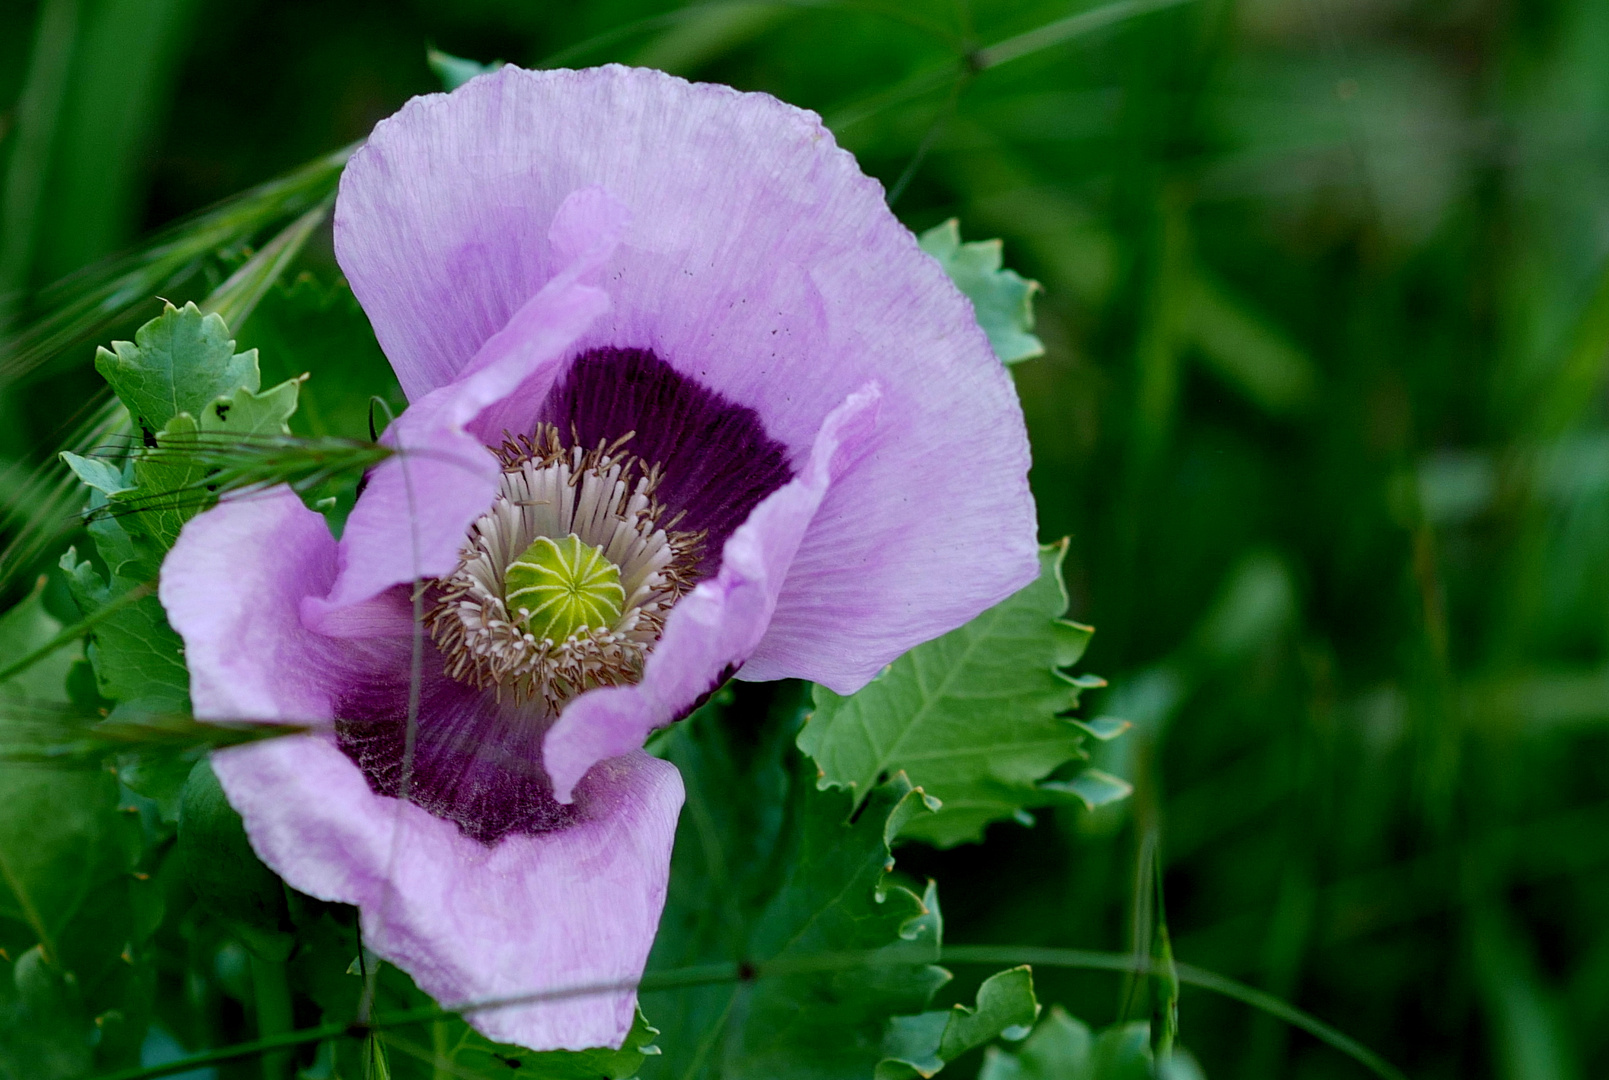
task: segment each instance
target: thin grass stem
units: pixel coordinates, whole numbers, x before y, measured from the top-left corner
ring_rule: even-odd
[[[95,627],[128,606],[154,593],[156,588],[156,582],[147,582],[138,585],[109,602],[87,617],[65,628],[43,645],[11,664],[0,670],[0,683],[4,683],[60,649],[85,635]]]
[[[243,1059],[287,1047],[339,1036],[371,1037],[374,1033],[471,1013],[625,991],[643,993],[754,981],[769,977],[850,970],[875,964],[896,965],[924,962],[919,958],[895,959],[879,951],[851,951],[773,960],[763,964],[718,963],[645,974],[642,978],[538,992],[452,1006],[429,1006],[377,1014],[365,1023],[331,1024],[206,1052],[165,1064],[104,1074],[95,1080],[149,1080],[212,1064]],[[1406,1075],[1364,1046],[1320,1020],[1263,991],[1191,965],[1177,964],[1171,966],[1180,982],[1217,993],[1260,1010],[1306,1032],[1359,1063],[1382,1080],[1407,1080]],[[1047,947],[974,945],[942,947],[939,958],[941,962],[1017,965],[1022,964],[1134,974],[1169,974],[1165,966],[1127,954]]]

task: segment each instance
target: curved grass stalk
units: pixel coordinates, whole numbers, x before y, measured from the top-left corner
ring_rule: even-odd
[[[140,304],[193,278],[212,253],[245,243],[287,216],[304,214],[330,197],[342,170],[357,144],[353,144],[243,193],[164,230],[142,246],[121,256],[87,267],[41,290],[34,300],[44,314],[0,343],[0,386],[29,378],[49,370],[60,353],[71,344],[101,335]]]
[[[1006,63],[1026,57],[1138,16],[1190,3],[1196,0],[1116,0],[1116,2],[1054,21],[915,73],[896,84],[877,91],[839,109],[826,119],[826,125],[837,134],[885,110],[947,86],[958,93],[977,75]]]
[[[922,19],[894,4],[888,5],[827,0],[702,0],[671,11],[639,19],[614,27],[550,54],[536,63],[537,68],[560,67],[601,51],[637,35],[657,30],[674,28],[707,17],[724,9],[769,7],[802,10],[843,10],[877,15],[909,26],[953,46],[959,43],[953,32]]]
[[[273,1051],[339,1037],[370,1038],[378,1033],[467,1013],[630,990],[650,992],[746,982],[778,975],[851,970],[877,962],[898,963],[873,951],[822,954],[766,964],[719,963],[648,973],[638,980],[581,986],[445,1007],[433,1006],[375,1014],[365,1023],[330,1023],[205,1052],[162,1065],[129,1069],[103,1074],[94,1080],[149,1080],[207,1066],[259,1056]],[[1179,981],[1236,999],[1305,1031],[1358,1062],[1381,1080],[1407,1080],[1402,1072],[1348,1036],[1278,998],[1237,981],[1185,964],[1176,964]],[[1161,973],[1161,967],[1128,954],[1026,946],[947,946],[941,949],[941,963],[1038,964],[1042,966],[1143,974]]]
[[[327,725],[309,723],[299,724],[276,721],[200,721],[183,714],[146,714],[136,718],[106,717],[69,706],[0,704],[0,713],[4,718],[5,739],[0,742],[0,763],[97,770],[104,768],[107,755],[124,751],[151,752],[199,757],[202,752],[289,735],[302,734]]]
[[[288,271],[308,239],[327,216],[333,204],[333,182],[351,151],[350,147],[240,197],[238,212],[229,212],[235,201],[197,219],[210,243],[218,237],[220,228],[205,223],[215,215],[233,230],[249,227],[246,236],[255,232],[269,209],[275,217],[315,192],[322,191],[316,202],[280,231],[209,295],[202,305],[208,312],[218,312],[237,332],[266,291]],[[32,564],[44,550],[80,526],[79,515],[86,499],[83,487],[53,454],[40,466],[15,465],[12,469],[29,474],[17,487],[0,521],[17,530],[0,554],[0,589],[6,588],[20,570]],[[132,436],[132,424],[125,408],[104,387],[90,400],[88,415],[56,449],[88,454],[105,445],[125,445]],[[78,323],[45,333],[53,325],[49,316],[27,333],[43,334],[36,346],[15,355],[0,346],[0,385],[35,361],[41,365],[50,359],[56,343],[78,340],[85,333]],[[145,292],[115,311],[105,308],[107,322],[151,293]],[[180,247],[191,252],[196,238],[188,236]],[[63,320],[75,308],[62,308]],[[197,257],[214,248],[206,246]],[[138,277],[137,270],[123,277]]]
[[[9,586],[20,572],[33,564],[42,552],[81,526],[79,515],[87,499],[86,488],[54,457],[43,465],[13,464],[12,471],[26,474],[0,516],[0,523],[16,530],[0,553],[0,590]],[[87,404],[88,415],[63,441],[61,449],[86,450],[128,437],[132,429],[127,411],[104,387]]]
[[[65,628],[43,645],[0,670],[0,683],[7,681],[86,634],[99,624],[126,607],[155,592],[155,582],[147,582],[136,586],[120,596],[110,601],[86,618]]]
[[[259,492],[284,483],[300,494],[341,475],[365,472],[397,451],[380,443],[331,436],[313,437],[274,435],[247,438],[200,433],[180,441],[165,441],[154,454],[168,460],[192,463],[205,475],[192,482],[169,489],[147,492],[100,507],[92,515],[120,516],[157,508],[201,506],[225,495]],[[119,449],[113,447],[111,456],[120,457]]]

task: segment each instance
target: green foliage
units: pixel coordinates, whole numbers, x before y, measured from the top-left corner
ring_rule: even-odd
[[[1057,1004],[1048,1010],[1017,1052],[990,1047],[978,1080],[1088,1080],[1087,1066],[1091,1053],[1091,1036],[1087,1026],[1069,1015]]]
[[[335,1077],[370,1077],[377,1068],[395,1080],[439,1080],[444,1075],[476,1080],[497,1080],[513,1075],[532,1080],[628,1080],[661,1051],[653,1044],[658,1033],[639,1010],[621,1048],[539,1052],[491,1041],[473,1030],[461,1016],[445,1015],[416,1024],[379,1028],[369,1038],[335,1038],[325,1043],[319,1054]],[[291,988],[316,1003],[325,1020],[345,1025],[358,1015],[367,985],[372,987],[372,1014],[376,1017],[431,1008],[434,1004],[404,972],[365,953],[360,959],[353,909],[313,903],[287,890],[295,933],[294,955],[286,970]]]
[[[1031,430],[1042,535],[1074,537],[1065,572],[1080,616],[1101,626],[1089,661],[1114,682],[1096,709],[1134,721],[1129,737],[1089,748],[1099,769],[1143,784],[1146,797],[1091,813],[1052,809],[1034,832],[996,830],[989,845],[900,853],[943,884],[952,939],[1117,947],[1141,838],[1159,835],[1179,956],[1311,1004],[1421,1075],[1594,1075],[1608,1048],[1609,948],[1600,916],[1609,848],[1601,764],[1609,715],[1609,428],[1603,395],[1609,9],[1596,0],[1517,4],[1103,2],[832,4],[434,4],[399,20],[382,4],[321,4],[317,26],[269,4],[245,19],[224,4],[182,35],[187,0],[0,4],[0,166],[4,172],[0,427],[5,509],[36,528],[6,549],[2,580],[20,596],[79,508],[30,469],[65,416],[88,415],[77,451],[109,441],[83,341],[130,334],[158,296],[199,299],[243,250],[332,193],[345,150],[239,195],[241,184],[365,136],[373,118],[441,85],[422,59],[427,38],[457,52],[549,67],[635,61],[816,109],[916,230],[958,216],[969,235],[1002,237],[1013,268],[1046,284],[1035,311],[1046,360],[1013,368]],[[217,1046],[256,1036],[257,1012],[241,951],[204,920],[163,943],[165,1027],[186,1047]],[[1217,1076],[1341,1075],[1325,1047],[1190,994],[1183,1026]],[[310,322],[273,349],[250,335],[282,301],[272,289],[246,326],[226,315],[244,349],[261,344],[265,384],[314,370],[292,425],[304,436],[320,386],[380,357],[371,340],[344,352]],[[1112,1009],[1111,983],[1038,970],[1039,991],[1089,1017]],[[209,206],[120,256],[30,296],[34,286],[129,237],[131,228]],[[1285,583],[1276,613],[1239,587],[1260,552]],[[327,434],[367,437],[367,387],[328,397],[350,415]],[[321,235],[302,257],[319,275],[334,273]],[[356,945],[324,940],[342,978]],[[251,1060],[219,1069],[228,1080],[263,1074]],[[72,709],[101,707],[81,684]]]
[[[1183,1052],[1158,1063],[1151,1054],[1149,1026],[1144,1021],[1114,1025],[1092,1036],[1087,1026],[1058,1007],[1053,1005],[1019,1049],[1013,1052],[990,1046],[978,1080],[1200,1080],[1201,1074],[1193,1059]]]
[[[261,393],[256,352],[236,353],[223,320],[187,304],[183,309],[167,305],[162,315],[141,327],[133,343],[119,342],[97,353],[97,365],[152,444],[134,451],[120,468],[102,460],[64,453],[66,464],[91,488],[89,532],[105,574],[70,548],[60,564],[80,613],[89,618],[136,589],[150,588],[185,522],[206,507],[214,496],[207,483],[214,469],[200,448],[288,435],[286,422],[295,409],[298,383],[291,380]],[[146,596],[113,612],[93,626],[88,652],[100,696],[116,704],[114,718],[181,716],[189,712],[188,679],[180,642],[155,596]],[[179,792],[192,765],[192,756],[163,748],[125,760],[122,779],[134,789],[157,800],[167,821],[177,816]]]
[[[649,972],[722,961],[758,965],[766,974],[752,982],[644,994],[644,1009],[662,1031],[665,1054],[645,1064],[643,1077],[830,1078],[870,1073],[881,1058],[886,1025],[891,1017],[920,1010],[949,975],[935,965],[943,925],[933,888],[919,893],[892,876],[891,842],[908,820],[931,812],[929,802],[900,775],[869,793],[853,819],[849,799],[816,790],[789,752],[799,709],[792,691],[784,688],[765,714],[764,691],[744,689],[733,704],[726,695],[667,732],[656,751],[680,768],[688,793],[674,849],[669,897],[649,966]],[[863,962],[834,970],[810,970],[811,958],[864,950]]]
[[[1031,333],[1034,325],[1033,298],[1041,285],[1003,267],[1003,243],[999,240],[961,242],[958,219],[953,218],[921,234],[919,241],[922,249],[937,259],[964,294],[972,301],[977,320],[985,331],[998,358],[1006,365],[1043,355],[1045,350],[1041,341]]]
[[[135,873],[141,858],[141,823],[121,806],[116,779],[103,768],[61,769],[30,763],[0,762],[0,975],[0,1076],[10,1080],[63,1080],[133,1059],[148,1010],[152,971],[144,962],[144,945],[161,917],[160,901]],[[13,739],[10,728],[28,723],[35,711],[69,707],[66,680],[77,657],[64,649],[0,686],[0,743]],[[0,618],[0,655],[18,655],[38,647],[61,629],[44,608],[37,590]]]
[[[81,614],[95,621],[89,650],[100,696],[116,704],[113,720],[143,717],[156,749],[125,761],[123,781],[157,800],[168,821],[177,814],[179,790],[191,770],[195,754],[213,740],[174,741],[174,720],[188,712],[188,679],[179,638],[168,625],[158,599],[148,596],[110,612],[122,599],[154,584],[164,558],[187,521],[213,502],[219,492],[288,482],[311,502],[342,520],[351,503],[325,491],[329,485],[385,457],[384,449],[342,440],[300,441],[291,438],[289,423],[296,412],[302,379],[293,377],[262,391],[255,349],[237,353],[223,320],[189,305],[182,309],[169,305],[161,316],[140,328],[135,343],[120,342],[99,354],[96,362],[140,424],[148,445],[134,449],[122,464],[65,452],[62,459],[91,490],[89,532],[105,574],[70,548],[60,564]]]
[[[266,959],[282,961],[289,956],[293,941],[283,883],[259,860],[249,845],[241,818],[229,804],[208,760],[203,759],[195,763],[182,791],[178,822],[177,854],[184,867],[187,883],[197,896],[245,944]]]
[[[1127,794],[1127,786],[1097,770],[1080,769],[1065,780],[1040,781],[1085,759],[1085,736],[1108,739],[1122,732],[1124,725],[1108,721],[1086,724],[1061,717],[1077,705],[1081,690],[1105,684],[1097,678],[1064,674],[1082,655],[1093,629],[1062,619],[1068,601],[1060,575],[1065,543],[1041,550],[1041,574],[1035,582],[951,633],[911,650],[855,695],[844,698],[823,687],[815,688],[815,710],[800,733],[798,744],[820,767],[819,786],[848,788],[858,804],[883,777],[899,772],[943,804],[939,813],[911,821],[904,835],[944,846],[980,839],[988,822],[1010,817],[1025,819],[1027,808],[1078,800],[1092,807]]]
[[[444,90],[453,91],[476,76],[494,71],[503,66],[501,61],[482,63],[449,54],[438,49],[432,48],[427,51],[427,61],[430,68],[440,81]]]
[[[97,625],[91,634],[87,653],[94,666],[99,694],[136,712],[163,713],[188,711],[188,673],[182,658],[182,643],[168,624],[158,599],[148,595]],[[112,525],[93,530],[101,557],[116,561],[110,579],[103,578],[87,560],[80,560],[72,547],[64,554],[61,565],[80,611],[87,616],[148,581],[149,577],[130,578],[121,572],[149,562],[134,553],[133,543],[119,527]]]
[[[376,430],[383,430],[389,414],[399,413],[407,403],[363,311],[343,278],[327,283],[310,272],[303,272],[287,283],[278,285],[264,296],[247,323],[238,329],[239,343],[258,352],[265,382],[276,383],[310,374],[302,386],[291,428],[299,436],[315,438],[369,439],[372,419]]]
[[[240,334],[241,343],[258,349],[265,377],[272,381],[311,375],[302,384],[297,410],[290,420],[292,432],[305,439],[322,440],[333,456],[340,457],[344,439],[348,451],[373,445],[367,441],[407,404],[362,310],[343,278],[327,284],[308,271],[288,283],[277,286],[267,293]],[[373,462],[359,459],[292,482],[309,506],[323,513],[338,536],[351,509],[364,468]],[[284,472],[284,462],[263,462],[268,471]]]
[[[534,1077],[540,1080],[629,1080],[637,1075],[646,1060],[661,1052],[653,1043],[658,1033],[639,1010],[629,1033],[620,1049],[604,1048],[579,1051],[557,1051],[535,1052],[487,1040],[460,1021],[451,1021],[452,1028],[460,1029],[456,1039],[449,1037],[450,1050],[444,1055],[455,1068],[475,1077],[498,1078],[507,1077],[512,1069],[520,1069],[519,1077]]]
[[[999,1038],[1021,1038],[1039,1016],[1040,1007],[1034,995],[1031,971],[1024,965],[991,976],[979,987],[974,1008],[957,1004],[947,1011],[932,1011],[891,1020],[884,1044],[885,1059],[876,1068],[876,1080],[913,1080],[932,1076],[961,1054]]]
[[[255,392],[261,383],[255,351],[235,354],[235,344],[223,319],[216,314],[205,315],[191,302],[179,309],[168,303],[161,316],[141,326],[133,342],[115,341],[111,349],[100,348],[96,355],[96,366],[144,431],[155,434],[182,412],[197,417],[209,404],[242,388]]]

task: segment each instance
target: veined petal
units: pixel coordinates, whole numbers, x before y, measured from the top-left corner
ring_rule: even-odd
[[[184,640],[194,712],[199,719],[316,722],[330,720],[330,669],[345,666],[338,643],[303,628],[299,609],[304,596],[326,590],[336,575],[337,550],[323,517],[307,509],[293,492],[284,487],[230,498],[188,522],[163,565],[158,594],[171,624]]]
[[[1015,391],[961,293],[886,208],[879,184],[863,175],[815,116],[764,95],[687,82],[653,71],[608,67],[583,71],[498,71],[448,94],[417,99],[381,125],[347,169],[337,210],[337,253],[407,391],[416,399],[457,377],[490,334],[559,266],[560,252],[543,236],[551,210],[570,192],[600,184],[630,209],[633,220],[600,276],[616,302],[576,340],[571,357],[593,349],[647,349],[729,401],[753,409],[798,465],[829,412],[869,380],[882,387],[878,431],[864,453],[833,484],[777,596],[773,621],[743,677],[804,676],[852,692],[900,653],[959,624],[1033,579],[1037,571],[1034,510],[1027,483],[1028,446]]]
[[[465,1013],[467,1021],[490,1038],[535,1048],[570,1049],[620,1045],[633,1023],[636,989],[664,904],[675,823],[685,793],[675,767],[637,752],[593,770],[574,795],[579,820],[563,829],[536,835],[512,834],[490,848],[464,835],[455,825],[411,803],[375,795],[349,760],[326,736],[305,734],[216,753],[213,764],[230,802],[242,814],[253,849],[292,886],[321,899],[358,905],[366,945],[410,974],[421,988],[448,1007],[525,998],[523,1002]]]
[[[426,393],[389,426],[382,440],[399,452],[374,470],[343,532],[341,570],[328,598],[310,598],[305,612],[315,626],[339,610],[369,599],[392,585],[444,575],[455,566],[467,527],[491,502],[501,471],[478,424],[484,414],[517,393],[544,392],[556,374],[558,364],[585,328],[610,306],[608,293],[587,283],[613,251],[629,216],[620,202],[594,187],[574,191],[559,205],[551,220],[549,243],[566,260],[558,272],[517,309],[502,328],[487,338],[456,380]]]
[[[683,790],[674,767],[639,754],[605,763],[579,786],[565,826],[538,833],[511,833],[488,845],[412,802],[380,795],[329,732],[281,738],[215,754],[215,769],[259,856],[292,886],[320,898],[359,905],[366,943],[444,1004],[457,1004],[634,981],[641,974],[664,900],[673,834]],[[299,612],[305,598],[327,592],[337,573],[336,546],[321,518],[285,488],[226,501],[188,523],[163,568],[160,596],[186,646],[196,714],[205,719],[255,719],[319,723],[333,720],[337,702],[355,693],[395,695],[408,674],[412,628],[408,606],[391,595],[337,613],[338,639],[304,627]],[[469,1013],[469,1022],[490,1037],[541,1049],[618,1045],[631,1027],[635,993],[620,989]]]

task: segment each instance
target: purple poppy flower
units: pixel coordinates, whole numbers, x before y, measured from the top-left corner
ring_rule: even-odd
[[[330,722],[326,730],[218,753],[215,768],[259,855],[298,890],[359,906],[366,943],[446,1003],[629,980],[641,974],[662,906],[681,784],[674,768],[641,752],[647,733],[684,715],[724,679],[806,678],[852,693],[899,654],[960,624],[1031,580],[1037,568],[1026,437],[1014,390],[964,299],[814,116],[763,96],[613,66],[581,72],[504,69],[447,94],[418,98],[380,126],[346,169],[336,210],[336,252],[411,402],[384,437],[402,452],[373,471],[338,544],[289,491],[229,500],[190,522],[164,567],[160,595],[185,644],[197,716]],[[634,994],[615,992],[476,1012],[471,1021],[489,1036],[539,1049],[618,1045],[631,1025]]]

